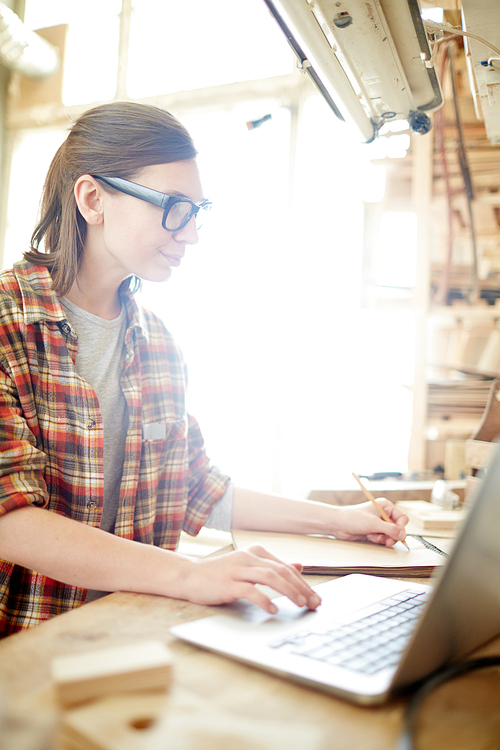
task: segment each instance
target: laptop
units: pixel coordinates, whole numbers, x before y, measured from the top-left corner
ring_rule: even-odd
[[[437,573],[435,585],[431,586],[368,575],[353,574],[315,586],[323,601],[316,611],[297,607],[284,596],[273,600],[280,610],[273,617],[251,603],[240,601],[221,607],[221,614],[178,625],[170,629],[178,638],[317,689],[323,690],[360,704],[368,705],[381,703],[431,674],[441,666],[460,659],[500,633],[500,446],[498,446],[470,503],[470,510],[445,564]]]

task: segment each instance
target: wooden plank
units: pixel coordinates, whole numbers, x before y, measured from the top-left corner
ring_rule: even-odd
[[[415,351],[423,352],[427,350],[427,326],[426,315],[429,309],[430,301],[430,241],[432,221],[430,215],[432,199],[432,155],[433,143],[431,134],[414,139],[413,146],[411,208],[417,216],[418,228],[416,242],[417,255],[416,272],[416,282],[413,292],[412,301],[413,309],[418,312],[415,316]],[[420,471],[426,468],[425,430],[427,390],[425,357],[416,356],[414,362],[412,393],[413,401],[413,416],[408,455],[408,465],[411,470]]]
[[[69,707],[100,698],[122,693],[134,692],[135,693],[167,690],[172,680],[172,657],[165,644],[159,641],[140,641],[136,643],[63,656],[54,659],[52,663],[52,676],[58,700],[62,706]]]
[[[497,444],[489,442],[476,440],[466,440],[465,459],[466,466],[472,469],[479,469],[484,467],[490,459]]]
[[[463,523],[467,516],[467,510],[462,508],[447,510],[441,508],[435,504],[427,502],[411,501],[406,502],[404,501],[397,504],[408,516],[411,522],[424,531],[449,531],[456,530]]]
[[[141,695],[128,695],[116,696],[100,700],[75,709],[66,711],[62,714],[57,735],[57,750],[148,750],[152,741],[152,728],[168,707],[168,695],[163,692],[159,694]]]
[[[470,500],[473,495],[481,483],[481,478],[474,476],[467,476],[466,479],[464,500],[465,504],[468,500]]]

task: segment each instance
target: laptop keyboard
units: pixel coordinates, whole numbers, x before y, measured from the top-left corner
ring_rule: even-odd
[[[318,660],[364,673],[368,675],[373,674],[382,669],[395,666],[399,661],[414,629],[415,624],[428,597],[428,592],[406,590],[359,611],[360,618],[347,624],[325,625],[323,620],[319,628],[296,632],[288,637],[269,644],[272,648],[279,648],[291,653]]]

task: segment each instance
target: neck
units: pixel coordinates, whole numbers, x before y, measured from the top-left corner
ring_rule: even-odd
[[[67,299],[80,308],[92,314],[107,320],[113,320],[120,314],[121,306],[119,295],[119,289],[123,279],[112,281],[107,280],[105,275],[97,269],[93,274],[81,268],[70,290],[66,295]]]
[[[118,317],[120,313],[121,307],[118,291],[112,296],[103,297],[97,290],[88,289],[79,285],[78,280],[76,280],[69,292],[66,294],[66,298],[78,307],[98,317],[108,320],[112,320]]]
[[[119,295],[119,289],[126,276],[121,268],[115,268],[102,262],[102,254],[94,252],[92,246],[85,248],[81,260],[81,264],[75,280],[70,290],[66,295],[67,299],[82,309],[96,316],[109,320],[115,319],[120,314],[121,306]]]

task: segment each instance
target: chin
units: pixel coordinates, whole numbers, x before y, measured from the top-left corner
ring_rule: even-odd
[[[134,275],[138,276],[142,281],[153,282],[159,283],[167,281],[171,277],[172,273],[172,268],[169,268],[148,272],[139,273],[134,271]]]
[[[160,273],[153,275],[149,280],[153,282],[161,283],[169,280],[172,275],[172,269],[168,269],[167,271],[163,271]]]

